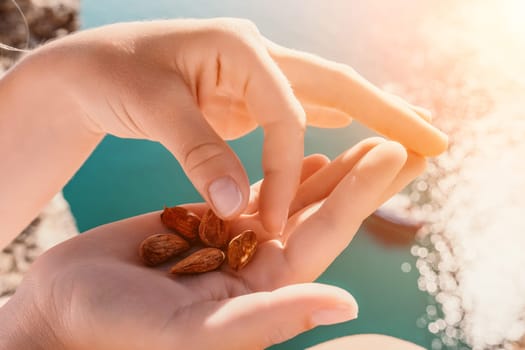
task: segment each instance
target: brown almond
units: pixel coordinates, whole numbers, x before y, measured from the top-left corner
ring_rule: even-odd
[[[233,238],[228,245],[227,256],[228,265],[235,270],[239,270],[246,266],[250,261],[255,253],[258,244],[256,235],[254,231],[250,230],[246,230],[241,233]]]
[[[169,228],[176,231],[179,234],[190,241],[194,240],[198,237],[200,222],[200,218],[196,214],[189,211],[183,207],[178,206],[174,207],[166,207],[161,214],[161,220],[164,225]]]
[[[146,265],[153,266],[160,264],[177,255],[189,249],[190,247],[189,243],[178,235],[169,233],[171,234],[155,234],[148,237],[142,242],[139,248],[139,254]]]
[[[199,237],[204,244],[210,247],[219,248],[225,248],[229,240],[228,223],[217,217],[213,211],[210,208],[202,218],[199,228]]]
[[[223,251],[219,249],[215,248],[204,248],[197,251],[185,258],[180,261],[171,268],[171,273],[176,274],[194,274],[206,272],[214,270],[218,268],[222,264],[225,259],[225,255]]]

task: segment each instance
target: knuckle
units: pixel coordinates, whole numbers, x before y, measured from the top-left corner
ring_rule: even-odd
[[[254,35],[260,35],[259,31],[255,23],[252,21],[248,19],[236,19],[235,23],[240,29],[246,33],[248,33]]]
[[[224,18],[218,20],[219,22],[225,30],[230,31],[235,33],[240,32],[247,34],[254,34],[259,35],[258,29],[255,23],[249,19],[237,18]]]
[[[196,171],[207,164],[213,159],[223,157],[225,153],[224,147],[214,142],[206,142],[204,143],[199,143],[188,148],[185,154],[183,164],[186,169],[188,173],[192,173]]]
[[[261,40],[260,33],[256,25],[251,21],[246,19],[228,18],[224,18],[216,20],[216,33],[225,40],[247,47],[254,47],[257,42]]]

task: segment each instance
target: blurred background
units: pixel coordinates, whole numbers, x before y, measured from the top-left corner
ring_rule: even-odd
[[[418,18],[410,14],[416,1],[337,1],[328,2],[295,0],[274,2],[260,1],[193,1],[107,1],[85,0],[81,2],[81,25],[86,28],[122,21],[161,18],[195,17],[200,18],[223,16],[247,18],[254,21],[264,35],[281,44],[315,53],[350,65],[377,84],[387,83],[390,78],[385,72],[388,52],[373,41],[387,33],[410,33],[410,23]],[[158,209],[164,206],[201,200],[172,156],[158,144],[107,137],[65,189],[64,194],[70,204],[80,230],[84,231],[99,224]],[[335,337],[357,333],[379,333],[392,335],[429,347],[432,337],[426,329],[417,326],[416,322],[425,312],[428,296],[417,289],[417,270],[402,272],[402,263],[413,265],[415,260],[410,254],[409,247],[388,248],[361,232],[352,244],[319,280],[340,286],[350,291],[360,303],[360,316],[358,320],[337,326],[317,329],[279,346],[274,349],[301,349]],[[356,124],[341,130],[308,129],[306,140],[306,154],[321,152],[333,158],[370,133]],[[261,156],[262,132],[258,130],[247,136],[230,143],[245,166],[252,183],[261,178]],[[390,50],[397,50],[394,45],[388,44]],[[392,11],[397,15],[392,19]]]
[[[447,154],[429,161],[428,171],[405,190],[404,195],[384,208],[381,215],[367,221],[352,243],[320,278],[321,282],[337,285],[351,292],[360,304],[359,318],[351,322],[313,330],[271,349],[300,349],[340,336],[363,333],[380,333],[408,340],[433,350],[521,349],[520,341],[525,331],[525,276],[521,267],[525,265],[525,222],[522,218],[525,207],[525,145],[522,141],[525,134],[525,56],[525,0],[370,0],[366,1],[348,0],[319,1],[307,0],[258,1],[252,0],[160,0],[147,2],[127,0],[83,0],[80,9],[81,28],[89,28],[121,21],[172,18],[242,17],[254,21],[264,35],[283,45],[311,52],[350,65],[374,83],[434,112],[436,124],[451,136],[451,145]],[[107,137],[63,190],[80,232],[108,222],[182,203],[202,200],[172,156],[157,143]],[[346,128],[337,130],[307,129],[306,154],[323,153],[333,158],[372,132],[355,123]],[[262,131],[257,130],[243,138],[230,143],[245,166],[252,182],[261,178]],[[406,230],[407,226],[395,224],[399,219],[423,223],[414,230]]]

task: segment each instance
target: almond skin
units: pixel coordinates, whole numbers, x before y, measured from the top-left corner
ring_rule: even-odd
[[[201,220],[196,214],[189,211],[183,207],[178,206],[174,207],[166,207],[161,214],[161,220],[164,225],[170,229],[174,230],[180,235],[186,239],[190,241],[194,241],[198,236],[199,232],[199,228]]]
[[[147,266],[154,266],[160,264],[181,253],[188,250],[190,247],[189,243],[181,237],[175,234],[155,234],[146,238],[141,244],[139,248],[139,255]]]
[[[225,255],[223,251],[219,249],[215,248],[204,248],[197,251],[185,258],[180,261],[171,268],[171,274],[195,274],[202,273],[214,270],[221,266],[221,265],[225,259]]]
[[[246,266],[250,261],[254,255],[256,251],[258,242],[255,232],[251,230],[246,230],[241,233],[233,238],[228,245],[227,256],[228,265],[235,270],[239,270]]]
[[[229,239],[228,223],[217,217],[213,211],[210,208],[202,218],[199,228],[199,237],[203,244],[209,247],[220,248],[225,248],[228,243]]]

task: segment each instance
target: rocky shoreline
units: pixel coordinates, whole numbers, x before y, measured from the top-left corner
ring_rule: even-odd
[[[63,36],[78,29],[79,25],[79,16],[78,16],[80,5],[79,0],[15,0],[0,0],[0,43],[21,49],[31,49],[51,39]],[[2,50],[0,53],[0,72],[7,69],[19,56],[21,52]]]

